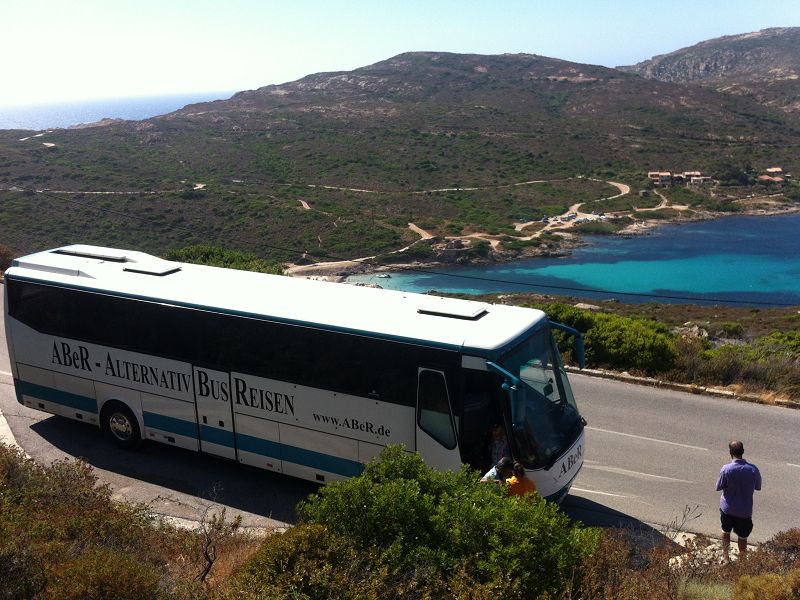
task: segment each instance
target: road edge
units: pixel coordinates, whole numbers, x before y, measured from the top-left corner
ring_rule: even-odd
[[[24,451],[15,438],[1,409],[0,410],[0,443],[4,443],[10,446],[18,448]],[[11,374],[0,370],[0,385],[8,385],[13,388],[13,379]],[[12,395],[14,392],[12,388]]]
[[[634,384],[689,393],[695,395],[705,395],[771,406],[777,406],[794,409],[800,409],[800,402],[777,398],[768,398],[753,394],[745,394],[722,388],[709,387],[693,384],[682,384],[659,379],[632,375],[626,372],[619,372],[597,369],[582,369],[571,366],[564,366],[568,373],[584,375]]]

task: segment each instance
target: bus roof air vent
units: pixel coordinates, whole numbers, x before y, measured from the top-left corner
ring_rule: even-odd
[[[430,298],[431,301],[417,310],[417,313],[450,318],[469,320],[478,320],[488,312],[488,305],[476,302],[465,302],[462,300],[455,300],[447,298]]]
[[[180,271],[180,266],[173,262],[164,260],[141,252],[120,250],[86,245],[72,245],[51,251],[55,254],[79,258],[92,259],[105,263],[119,263],[123,265],[123,272],[160,276],[168,275]]]
[[[125,251],[117,250],[113,249],[82,245],[73,245],[52,251],[52,253],[57,254],[77,257],[82,258],[90,258],[104,261],[124,263],[129,260]]]
[[[132,267],[124,267],[123,271],[127,272],[158,276],[163,276],[172,274],[180,271],[182,269],[173,263],[166,261],[160,261],[160,264],[138,264]]]

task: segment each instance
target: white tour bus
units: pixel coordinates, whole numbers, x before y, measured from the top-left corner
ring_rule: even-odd
[[[550,330],[553,324],[538,310],[171,262],[138,252],[82,245],[74,245],[18,258],[5,274],[5,325],[17,398],[25,406],[98,425],[119,445],[133,447],[143,438],[232,459],[242,463],[323,483],[356,475],[387,444],[403,444],[407,450],[419,452],[427,464],[442,469],[458,469],[463,462],[481,470],[488,467],[488,430],[497,422],[505,429],[513,458],[523,463],[543,496],[560,501],[583,464],[585,422],[579,413]]]

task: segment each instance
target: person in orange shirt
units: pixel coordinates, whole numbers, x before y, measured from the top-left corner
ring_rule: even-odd
[[[526,476],[524,467],[521,463],[515,462],[512,469],[513,476],[505,480],[508,487],[508,492],[509,496],[524,496],[528,494],[536,493],[536,486],[534,482]]]

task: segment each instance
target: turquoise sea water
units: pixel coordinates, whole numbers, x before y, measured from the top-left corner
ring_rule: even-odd
[[[624,302],[699,302],[767,304],[800,304],[800,214],[768,217],[732,217],[680,225],[667,225],[654,229],[650,235],[637,237],[599,236],[588,237],[589,246],[576,249],[570,257],[530,259],[510,263],[466,268],[435,269],[425,272],[390,272],[391,278],[378,278],[373,275],[351,277],[347,280],[377,283],[383,287],[418,292],[436,291],[473,294],[526,291],[593,298],[616,298]]]

